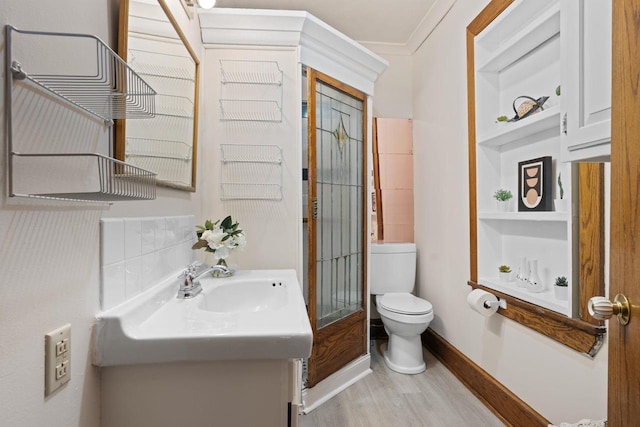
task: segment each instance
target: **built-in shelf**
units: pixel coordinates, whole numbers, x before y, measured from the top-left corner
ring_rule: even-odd
[[[532,21],[523,26],[517,33],[502,40],[498,48],[496,49],[480,63],[476,65],[477,72],[496,72],[503,69],[529,53],[538,46],[550,39],[559,36],[560,30],[560,4],[556,3]]]
[[[532,210],[516,211],[517,201],[525,181],[520,184],[520,165],[529,160],[551,157],[551,170],[526,191],[541,191],[548,200],[556,197],[558,172],[562,174],[565,195],[570,201],[575,194],[572,184],[573,175],[571,167],[560,163],[561,111],[558,98],[553,92],[560,82],[560,41],[561,9],[559,0],[544,0],[534,1],[516,0],[474,39],[474,107],[476,130],[473,140],[476,154],[475,161],[476,210],[473,214],[477,233],[474,253],[480,285],[569,317],[574,315],[574,304],[554,298],[552,279],[560,275],[566,276],[573,286],[578,279],[574,276],[573,260],[576,250],[572,211],[564,212]],[[518,287],[516,282],[503,282],[498,279],[498,266],[505,264],[513,266],[523,257],[539,266],[539,273],[546,286],[545,292],[537,293]],[[550,95],[542,110],[520,120],[493,124],[497,117],[514,108],[527,97],[536,98]],[[511,189],[516,199],[508,212],[496,211],[488,197],[499,188]],[[570,301],[574,294],[569,292]]]
[[[478,284],[482,285],[530,303],[543,307],[561,314],[566,315],[569,307],[568,301],[564,301],[556,299],[553,289],[553,284],[546,284],[546,290],[538,293],[531,292],[518,286],[516,281],[504,282],[496,278],[480,278]]]
[[[477,140],[478,145],[489,147],[497,147],[516,142],[521,143],[529,138],[534,141],[533,136],[550,129],[557,128],[559,135],[560,127],[560,106],[553,106],[524,119],[514,122],[508,122],[504,124],[497,124],[489,131],[484,134],[478,135]]]
[[[571,220],[570,214],[566,212],[483,212],[481,211],[477,213],[477,219],[482,220],[518,221],[549,222],[567,222]]]

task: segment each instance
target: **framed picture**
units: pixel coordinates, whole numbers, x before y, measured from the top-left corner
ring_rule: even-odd
[[[553,202],[552,197],[552,187],[553,183],[552,174],[552,158],[549,156],[524,161],[518,163],[518,211],[551,211]]]

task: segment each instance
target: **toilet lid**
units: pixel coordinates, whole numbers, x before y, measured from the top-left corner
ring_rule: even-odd
[[[387,293],[377,300],[377,303],[384,308],[390,311],[402,314],[417,315],[430,313],[433,309],[432,304],[425,300],[408,293]]]

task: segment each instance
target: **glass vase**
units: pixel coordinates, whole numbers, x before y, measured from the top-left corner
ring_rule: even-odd
[[[530,273],[528,281],[528,290],[535,293],[544,292],[544,284],[542,283],[538,273],[538,259],[533,259],[529,261]]]
[[[519,265],[518,270],[516,276],[516,282],[517,286],[523,288],[527,287],[528,283],[529,272],[528,265],[526,257],[519,257]]]
[[[229,277],[233,275],[233,271],[231,269],[227,264],[225,258],[218,258],[218,262],[214,265],[221,267],[218,269],[212,269],[211,274],[214,277],[218,278]]]

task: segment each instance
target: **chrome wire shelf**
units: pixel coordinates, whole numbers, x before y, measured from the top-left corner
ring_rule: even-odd
[[[27,80],[63,99],[80,109],[108,123],[114,119],[154,117],[155,111],[155,91],[112,50],[96,36],[83,34],[20,30],[7,24],[6,29],[7,53],[7,65],[15,80]],[[33,59],[42,55],[25,54],[26,62],[22,63],[12,57],[12,44],[26,41],[33,37],[38,37],[39,50],[58,52],[62,63],[69,65],[54,72],[45,72],[49,65],[46,60]],[[72,65],[77,57],[94,57],[95,61],[91,66],[78,69]],[[59,44],[74,40],[73,47],[62,49]]]
[[[283,73],[277,61],[230,60],[220,59],[220,82],[221,86],[220,105],[220,121],[267,122],[282,122],[283,88]]]
[[[62,106],[76,110],[102,122],[109,130],[109,142],[113,141],[113,119],[153,118],[155,114],[155,91],[113,51],[96,36],[84,34],[20,30],[10,25],[5,25],[5,113],[7,128],[6,138],[8,158],[7,183],[9,197],[21,197],[92,202],[107,202],[125,200],[150,200],[156,198],[156,174],[98,153],[22,153],[15,147],[13,107],[14,98],[14,81],[23,81],[33,84],[36,88],[62,102]],[[33,121],[36,127],[39,119],[23,112],[23,116]]]
[[[195,108],[193,102],[188,97],[162,94],[157,94],[157,105],[156,116],[164,116],[188,119],[193,119]]]
[[[241,144],[221,144],[221,200],[282,200],[282,168],[283,159],[281,146],[273,145]]]
[[[220,99],[221,121],[242,121],[265,122],[282,122],[282,110],[277,101],[269,100],[250,100],[228,99]]]
[[[236,162],[241,163],[267,163],[282,164],[282,148],[276,145],[238,144],[221,144],[222,163]]]
[[[126,137],[126,149],[127,157],[143,157],[173,159],[187,161],[192,160],[192,147],[187,143],[180,141],[139,137]]]
[[[141,75],[175,79],[183,80],[191,82],[195,82],[194,75],[195,63],[191,57],[186,56],[146,51],[135,49],[129,49],[129,65]],[[167,65],[167,57],[169,57],[171,65]]]
[[[275,61],[232,60],[220,60],[221,76],[221,84],[243,84],[266,85],[272,85],[281,86],[283,81],[283,71],[279,68],[279,64]]]
[[[27,154],[13,152],[12,155],[23,158],[63,158],[67,165],[74,161],[79,168],[86,169],[87,167],[95,171],[90,176],[99,178],[87,184],[87,191],[62,192],[50,191],[11,194],[15,196],[47,199],[95,202],[102,202],[132,200],[153,200],[156,196],[156,174],[140,168],[106,156],[94,153],[49,153]]]

